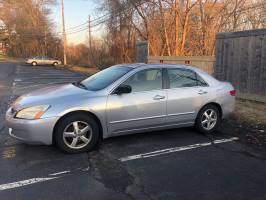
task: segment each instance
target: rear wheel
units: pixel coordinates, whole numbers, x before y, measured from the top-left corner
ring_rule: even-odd
[[[54,61],[53,66],[57,66],[58,64],[59,63],[55,62]]]
[[[37,66],[37,62],[32,62],[32,66]]]
[[[197,130],[201,132],[206,134],[214,132],[217,128],[220,122],[220,114],[218,109],[217,106],[211,104],[203,107],[198,114],[196,121],[196,126]]]
[[[59,148],[68,153],[79,153],[89,151],[93,149],[93,148],[97,143],[99,139],[99,127],[97,123],[91,116],[84,114],[74,114],[62,119],[57,126],[55,132],[55,142]]]

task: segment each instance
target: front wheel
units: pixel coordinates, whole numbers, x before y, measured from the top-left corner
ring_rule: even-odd
[[[202,133],[206,134],[214,132],[217,128],[220,122],[220,114],[218,109],[217,106],[213,105],[205,105],[199,112],[196,121],[196,129]]]
[[[79,153],[88,151],[92,150],[97,143],[99,139],[99,127],[97,123],[91,116],[84,114],[74,114],[62,119],[57,126],[55,132],[55,142],[59,148],[68,153]]]
[[[32,62],[32,66],[37,66],[37,62]]]
[[[55,62],[54,61],[53,66],[57,66],[58,64],[59,63]]]

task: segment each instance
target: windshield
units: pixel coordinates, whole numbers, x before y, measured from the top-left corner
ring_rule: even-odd
[[[99,72],[92,76],[80,82],[87,88],[87,89],[93,91],[97,91],[105,88],[120,78],[131,70],[133,69],[131,67],[119,66],[114,66],[109,68],[108,68]]]

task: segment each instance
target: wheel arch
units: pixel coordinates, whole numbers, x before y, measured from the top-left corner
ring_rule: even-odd
[[[201,107],[198,113],[205,107],[208,105],[213,105],[217,107],[219,112],[219,116],[221,120],[223,116],[223,112],[222,107],[219,103],[215,102],[210,102],[208,103],[207,103]]]
[[[100,133],[100,137],[102,140],[103,136],[103,129],[102,124],[99,118],[93,113],[89,111],[79,110],[75,110],[77,111],[73,111],[66,113],[59,118],[56,123],[53,129],[53,134],[52,141],[54,145],[55,139],[55,131],[59,123],[67,117],[74,114],[85,114],[93,118],[97,123],[99,127]]]

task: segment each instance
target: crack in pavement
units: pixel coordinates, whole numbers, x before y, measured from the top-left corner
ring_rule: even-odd
[[[100,148],[100,149],[96,151],[90,152],[88,154],[88,160],[90,168],[90,173],[94,179],[102,183],[105,187],[110,189],[113,191],[125,194],[131,199],[147,199],[151,200],[152,199],[149,194],[145,192],[144,187],[141,186],[140,182],[134,172],[129,170],[129,169],[111,154],[106,150]]]

